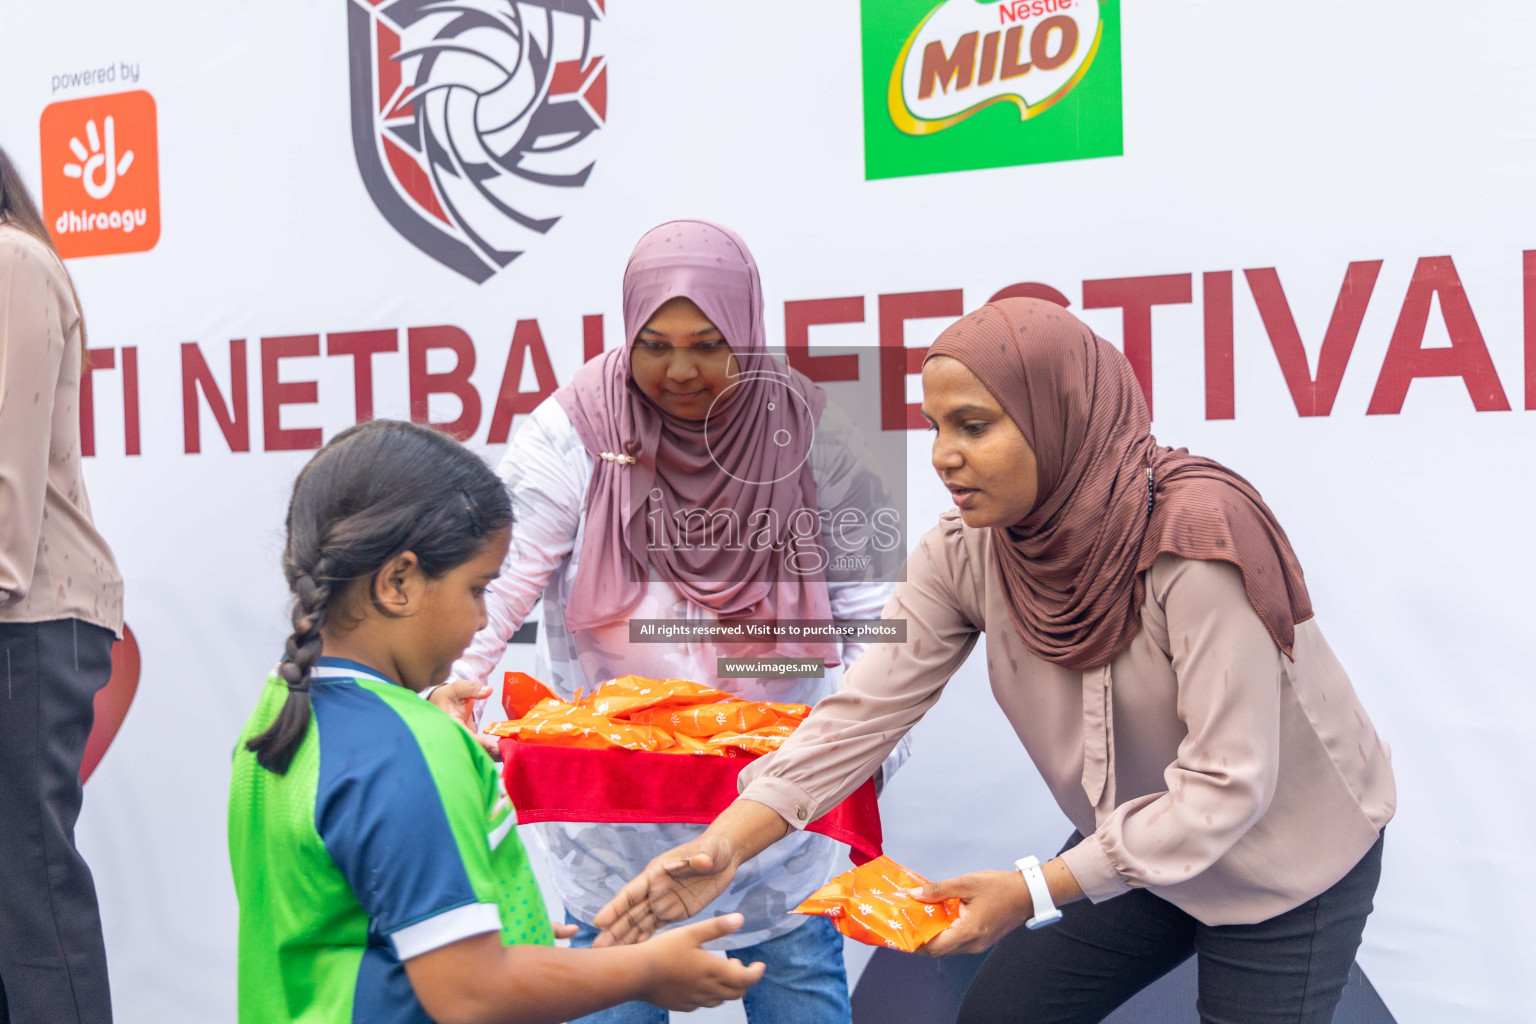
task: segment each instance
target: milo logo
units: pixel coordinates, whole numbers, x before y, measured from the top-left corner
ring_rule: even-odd
[[[1098,0],[945,0],[917,25],[897,57],[891,75],[887,99],[892,124],[907,135],[928,135],[951,127],[990,105],[1005,102],[1015,103],[1021,120],[1043,112],[1068,94],[1084,77],[1093,63],[1103,34]]]
[[[1122,151],[1119,0],[861,0],[866,178],[877,178],[1119,155]]]

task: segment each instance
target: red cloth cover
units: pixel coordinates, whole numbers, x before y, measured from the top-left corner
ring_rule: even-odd
[[[621,749],[589,749],[525,743],[505,737],[500,741],[505,788],[514,806],[519,824],[550,821],[708,824],[738,796],[737,776],[753,758],[661,753]],[[859,865],[882,855],[882,833],[873,779],[869,781],[808,828],[850,846],[852,862]]]

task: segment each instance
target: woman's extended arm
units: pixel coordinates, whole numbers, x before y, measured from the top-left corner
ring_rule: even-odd
[[[501,659],[511,635],[521,626],[555,572],[562,566],[574,547],[591,470],[590,460],[566,414],[552,398],[541,404],[517,432],[501,462],[499,472],[508,489],[513,513],[511,544],[500,574],[485,594],[488,623],[454,665],[450,678],[483,682]]]
[[[599,944],[640,941],[661,926],[696,914],[728,886],[738,866],[787,834],[791,827],[805,828],[864,782],[902,737],[936,701],[946,683],[974,646],[977,629],[957,595],[976,585],[963,561],[959,521],[948,517],[922,539],[908,562],[907,582],[899,584],[882,617],[906,622],[906,643],[873,645],[846,674],[842,690],[825,697],[779,750],[751,764],[741,773],[742,795],[715,820],[700,839],[660,855],[602,910],[594,923],[605,929]]]
[[[488,586],[484,598],[488,625],[478,632],[450,671],[449,684],[433,690],[428,697],[459,721],[496,757],[496,742],[477,731],[476,712],[491,691],[486,688],[487,678],[501,659],[512,634],[520,628],[555,572],[559,571],[574,547],[590,472],[590,460],[565,412],[551,399],[540,405],[515,435],[501,463],[499,472],[508,488],[513,511],[510,546],[499,576]]]
[[[738,867],[789,833],[787,822],[772,809],[748,799],[736,799],[715,820],[700,838],[656,857],[639,876],[629,882],[596,916],[594,924],[603,930],[593,944],[595,948],[645,941],[665,925],[697,915],[728,887]]]
[[[833,619],[839,623],[880,618],[884,607],[894,594],[894,585],[887,583],[858,583],[828,584],[829,601]],[[912,744],[910,735],[904,735],[877,768],[873,776],[877,793],[881,792],[893,776],[910,757]],[[845,680],[849,670],[871,646],[866,640],[843,643],[840,657]]]

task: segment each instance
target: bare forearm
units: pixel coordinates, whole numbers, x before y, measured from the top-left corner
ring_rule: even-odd
[[[1075,877],[1061,857],[1057,857],[1043,865],[1042,872],[1055,905],[1061,907],[1084,898],[1084,894]]]
[[[467,967],[462,960],[450,963],[449,973],[442,972],[445,965],[432,965],[425,978],[419,961],[407,962],[408,975],[427,1009],[440,1024],[558,1024],[637,997],[651,982],[651,953],[645,946],[627,946],[596,950],[521,945],[503,946],[481,967]]]
[[[722,840],[734,863],[738,865],[753,858],[789,833],[791,827],[779,814],[764,804],[749,799],[736,799],[722,812],[706,830],[705,836]]]
[[[528,946],[506,947],[506,967],[500,974],[504,989],[494,1003],[503,1015],[484,1018],[490,1024],[539,1024],[572,1020],[630,999],[649,987],[651,979],[651,953],[645,946],[634,946],[594,950]]]

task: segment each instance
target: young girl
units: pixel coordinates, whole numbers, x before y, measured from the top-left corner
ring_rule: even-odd
[[[486,620],[482,597],[506,555],[511,517],[501,481],[477,458],[445,435],[405,422],[374,421],[344,431],[318,452],[298,477],[289,509],[283,570],[295,597],[292,634],[235,751],[229,814],[231,860],[240,907],[239,1012],[241,1022],[557,1022],[634,998],[682,1011],[739,997],[764,972],[698,948],[739,928],[740,914],[713,919],[629,949],[596,951],[551,948],[553,934],[493,764],[471,735],[416,694],[445,679],[454,660]]]

